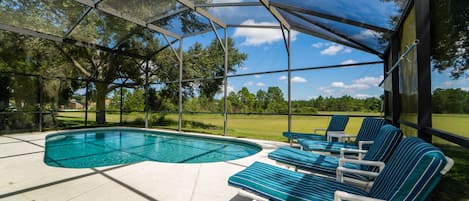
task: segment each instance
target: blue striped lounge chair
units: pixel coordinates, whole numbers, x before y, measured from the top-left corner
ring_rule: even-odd
[[[331,119],[327,128],[320,128],[314,129],[313,133],[309,133],[289,132],[283,132],[283,136],[288,138],[290,142],[290,144],[293,140],[301,138],[306,139],[325,141],[326,141],[328,132],[342,132],[344,131],[349,119],[349,117],[345,115],[332,115]],[[318,134],[317,135],[317,131],[319,131],[324,129],[325,133],[324,135]]]
[[[317,151],[324,152],[339,153],[341,148],[354,149],[361,149],[368,150],[370,145],[369,144],[373,142],[379,133],[380,129],[387,122],[381,118],[374,118],[368,117],[364,118],[360,129],[355,139],[354,143],[337,142],[327,141],[319,141],[307,139],[298,139],[298,142],[301,146],[302,150],[309,151]]]
[[[323,155],[316,153],[303,151],[292,147],[284,146],[286,147],[281,147],[268,154],[269,158],[281,164],[298,169],[304,170],[322,175],[328,177],[334,177],[340,161],[344,154],[339,158],[333,156]],[[358,163],[345,163],[346,168],[362,171],[368,171],[375,172],[379,171],[379,168],[372,166],[367,166],[357,162],[357,161],[368,162],[372,164],[384,166],[384,164],[390,157],[401,140],[403,135],[400,129],[391,125],[385,125],[380,128],[379,134],[376,138],[375,141],[365,155],[361,160],[353,159],[348,159]],[[347,181],[362,186],[368,186],[374,178],[361,176],[356,174],[347,174]],[[361,152],[360,150],[356,150],[356,152]],[[352,150],[346,150],[348,151],[355,152]]]
[[[447,157],[436,147],[418,138],[410,137],[402,140],[380,174],[376,177],[375,182],[369,191],[368,191],[340,182],[340,176],[342,172],[348,171],[348,169],[341,167],[336,181],[317,176],[300,173],[281,168],[263,163],[257,162],[230,177],[228,181],[229,185],[240,188],[240,195],[245,196],[260,200],[264,199],[275,200],[310,200],[314,201],[365,200],[425,200],[444,175],[450,170],[453,164],[453,160]]]

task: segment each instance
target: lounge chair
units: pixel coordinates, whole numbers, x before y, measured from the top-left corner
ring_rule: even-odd
[[[362,160],[348,160],[355,161],[362,161],[359,163],[347,163],[345,167],[359,171],[379,171],[379,168],[373,167],[379,165],[384,166],[384,164],[390,157],[401,140],[403,135],[400,129],[390,125],[385,125],[381,127],[378,135],[368,151],[360,150],[343,150],[341,158],[339,158],[332,156],[323,155],[316,153],[303,151],[298,149],[286,146],[285,147],[281,147],[268,154],[268,157],[278,163],[283,164],[289,167],[294,167],[295,170],[300,169],[326,176],[334,177],[336,173],[336,169],[339,167],[339,163],[345,152],[350,152],[354,153],[361,152],[366,152],[366,153]],[[366,177],[356,174],[347,174],[347,181],[360,186],[367,187],[374,178]],[[361,163],[367,163],[372,164],[375,166],[368,166]]]
[[[360,129],[355,139],[354,143],[339,142],[325,141],[318,141],[306,139],[298,139],[298,142],[301,146],[302,150],[309,151],[317,151],[324,152],[339,153],[341,148],[353,149],[368,150],[371,142],[372,144],[379,132],[381,127],[387,122],[383,119],[373,118],[368,117],[364,118]],[[349,138],[352,136],[347,136],[345,137]]]
[[[258,162],[255,163],[243,170],[230,177],[228,181],[229,185],[236,187],[241,189],[239,195],[246,196],[259,200],[265,199],[274,200],[338,200],[425,200],[444,175],[450,170],[453,164],[453,160],[445,156],[439,149],[428,143],[418,138],[410,137],[402,140],[395,152],[391,157],[381,173],[376,177],[375,182],[369,192],[340,182],[342,173],[350,170],[343,167],[339,167],[336,181],[312,175],[309,175]]]
[[[327,133],[330,132],[339,132],[343,133],[348,122],[349,118],[348,116],[344,115],[335,115],[331,117],[331,119],[327,128],[317,128],[313,130],[313,133],[288,132],[283,132],[283,136],[288,138],[291,144],[293,140],[301,138],[303,139],[307,139],[325,141],[327,140]],[[325,131],[325,135],[318,134],[316,133],[321,130]]]

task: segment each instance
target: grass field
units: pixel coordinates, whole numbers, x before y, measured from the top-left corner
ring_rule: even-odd
[[[466,170],[469,165],[469,154],[468,150],[444,140],[434,137],[432,142],[442,149],[446,155],[455,160],[455,165],[432,194],[432,200],[469,200],[469,171]],[[283,115],[228,115],[228,127],[227,134],[230,136],[280,141],[288,140],[282,136],[282,132],[287,130],[287,116]],[[183,130],[199,132],[219,135],[223,135],[223,115],[213,114],[183,114]],[[469,138],[469,114],[433,114],[433,127],[455,133]],[[293,116],[292,121],[291,130],[301,132],[312,132],[314,128],[327,127],[330,117],[324,116]],[[151,127],[158,128],[177,129],[177,122],[178,118],[177,114],[167,114],[162,118],[157,114],[153,114],[150,118]],[[70,112],[58,114],[62,127],[79,127],[84,125],[84,113]],[[144,127],[144,113],[130,113],[123,116],[124,125]],[[359,117],[351,117],[345,131],[346,133],[354,135],[358,132],[363,118]],[[110,113],[105,117],[109,125],[119,125],[120,120],[119,113]],[[88,126],[95,126],[95,115],[89,112],[88,117],[89,121]],[[381,115],[378,113],[345,113],[351,115]],[[411,133],[412,129],[403,129],[405,134]],[[333,113],[336,114],[345,114],[343,113]]]
[[[247,137],[259,139],[276,140],[285,140],[280,134],[288,129],[287,116],[283,115],[228,115],[228,135],[239,137]],[[212,134],[223,134],[223,115],[217,114],[183,114],[183,129],[187,131],[195,131]],[[433,114],[433,127],[461,135],[469,138],[469,114]],[[321,128],[327,126],[330,117],[324,116],[293,116],[292,121],[291,130],[299,132],[312,132],[314,128]],[[84,112],[61,112],[58,116],[64,127],[75,127],[84,126]],[[151,127],[156,127],[173,129],[177,129],[177,114],[168,114],[164,116],[165,121],[161,123],[153,120],[156,117],[150,116]],[[127,113],[123,115],[123,121],[125,125],[144,125],[144,113]],[[359,117],[351,117],[347,126],[345,132],[349,134],[356,134],[360,127],[363,118]],[[117,125],[120,121],[119,113],[107,113],[106,120],[109,125]],[[88,113],[88,125],[95,126],[95,113]],[[378,113],[346,113],[350,115],[381,115]],[[440,143],[444,143],[443,141],[436,139]],[[324,114],[332,114],[330,113],[321,113]],[[341,114],[337,112],[333,114]]]

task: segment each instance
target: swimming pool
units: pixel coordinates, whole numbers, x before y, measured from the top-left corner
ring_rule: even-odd
[[[192,135],[136,129],[122,129],[100,129],[64,132],[48,135],[46,138],[46,149],[44,158],[44,162],[50,166],[72,168],[88,168],[112,165],[134,163],[144,161],[153,161],[173,163],[200,163],[225,161],[237,159],[252,155],[260,151],[261,147],[253,143],[239,140],[231,140],[212,137],[204,137]]]

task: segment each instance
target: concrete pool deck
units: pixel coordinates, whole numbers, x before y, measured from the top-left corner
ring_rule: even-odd
[[[243,201],[249,199],[237,196],[238,189],[227,185],[228,177],[250,165],[255,161],[259,161],[274,164],[275,162],[267,158],[267,154],[279,146],[287,146],[287,143],[269,141],[242,139],[260,144],[264,149],[257,154],[241,159],[224,162],[193,164],[179,164],[148,161],[138,163],[94,168],[72,169],[47,166],[43,161],[45,141],[45,136],[55,132],[32,133],[16,134],[0,136],[0,200],[40,201],[45,200],[57,201],[68,200],[76,201],[81,200],[87,201],[94,200],[138,200],[203,201],[220,200]]]

